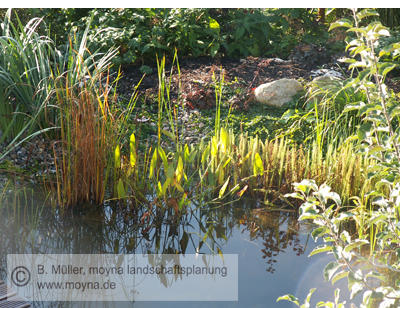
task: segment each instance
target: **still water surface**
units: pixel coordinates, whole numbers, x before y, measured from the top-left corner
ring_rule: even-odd
[[[105,253],[183,253],[190,254],[198,252],[207,254],[220,251],[226,254],[239,254],[239,300],[235,302],[115,302],[111,303],[75,302],[45,302],[33,303],[37,307],[229,307],[293,307],[293,304],[285,301],[275,302],[278,297],[285,294],[296,294],[302,301],[311,287],[319,289],[314,293],[312,303],[322,300],[333,300],[334,288],[323,280],[322,273],[323,267],[329,262],[329,258],[321,255],[308,258],[309,254],[316,244],[309,235],[311,227],[303,223],[298,223],[295,212],[269,211],[262,209],[252,201],[245,201],[218,208],[197,208],[193,206],[191,210],[178,216],[173,212],[155,211],[146,215],[147,210],[128,211],[121,205],[109,205],[101,209],[80,208],[69,214],[63,214],[48,205],[44,205],[39,193],[32,194],[17,203],[12,191],[8,193],[13,197],[2,200],[0,206],[0,279],[6,279],[6,254],[31,253],[37,254],[56,253],[92,254]],[[345,283],[338,282],[339,287],[345,287]]]

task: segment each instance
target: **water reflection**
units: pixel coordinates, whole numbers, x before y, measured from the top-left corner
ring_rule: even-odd
[[[299,230],[300,226],[297,220],[297,216],[294,212],[270,211],[263,209],[255,209],[250,212],[250,218],[245,214],[241,221],[245,226],[243,230],[249,230],[251,239],[259,239],[263,240],[262,258],[266,260],[267,267],[266,271],[271,273],[275,272],[274,264],[278,263],[276,258],[281,252],[292,251],[298,256],[303,254],[307,244],[302,245],[299,236]]]
[[[14,253],[73,253],[77,254],[96,253],[124,253],[128,254],[143,253],[174,254],[197,253],[237,253],[240,257],[239,270],[240,278],[239,291],[239,304],[226,304],[222,306],[286,306],[283,304],[275,305],[275,299],[286,291],[294,293],[296,282],[282,277],[289,258],[299,257],[299,268],[309,260],[304,255],[308,242],[308,227],[299,225],[295,212],[265,211],[252,201],[243,201],[219,208],[212,206],[201,207],[193,203],[185,212],[177,215],[174,208],[163,210],[144,208],[127,211],[117,203],[110,203],[105,207],[98,209],[82,207],[72,212],[61,212],[50,205],[50,199],[44,204],[42,195],[35,191],[31,197],[16,203],[12,195],[2,199],[0,206],[1,219],[0,224],[0,278],[5,279],[6,255]],[[258,283],[253,285],[257,295],[251,293],[247,294],[247,280],[257,274]],[[273,282],[281,283],[282,290],[271,291],[270,275],[278,272],[278,279]],[[64,303],[52,303],[45,306],[70,306]],[[265,291],[267,298],[259,295]],[[104,306],[115,306],[114,304],[104,304]],[[125,304],[117,304],[116,306],[128,306]],[[93,306],[91,303],[83,306]]]

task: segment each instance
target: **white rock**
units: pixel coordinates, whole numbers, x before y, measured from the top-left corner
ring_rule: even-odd
[[[317,87],[321,89],[325,90],[332,87],[338,85],[336,84],[343,81],[343,80],[336,76],[328,75],[330,74],[325,74],[325,75],[317,77],[312,80],[311,85],[313,87]]]
[[[343,75],[339,72],[335,70],[331,69],[317,69],[319,70],[315,70],[311,71],[311,77],[314,78],[320,76],[329,76],[333,77],[342,78],[343,80]]]
[[[279,58],[272,58],[271,60],[278,63],[289,63],[289,61],[288,60],[284,60]]]
[[[308,97],[308,101],[315,102],[319,103],[325,95],[327,93],[332,94],[339,90],[343,85],[343,79],[327,74],[317,77],[312,80],[308,86],[308,91],[307,93]]]
[[[254,92],[255,98],[258,102],[269,105],[274,106],[280,107],[292,100],[293,96],[300,92],[303,88],[302,84],[298,81],[294,79],[281,79],[269,83],[263,84],[257,87]]]

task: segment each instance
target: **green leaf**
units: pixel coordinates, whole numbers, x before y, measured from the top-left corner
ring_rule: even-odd
[[[178,204],[179,210],[181,210],[185,204],[187,195],[188,194],[184,193]]]
[[[173,140],[174,142],[175,138],[174,134],[169,131],[165,130],[161,130],[161,132],[172,140]]]
[[[215,136],[213,136],[211,142],[211,158],[213,159],[217,158],[218,150],[218,144],[217,137]]]
[[[319,227],[313,230],[311,234],[315,242],[316,240],[317,242],[318,237],[320,237],[324,235],[328,230],[328,228],[324,226],[323,227]],[[311,257],[311,254],[310,255]]]
[[[345,230],[344,229],[342,233],[341,231],[340,238],[341,240],[347,243],[350,243],[351,242],[351,238],[349,233]]]
[[[359,293],[364,289],[364,286],[362,282],[355,282],[352,285],[351,289],[350,298],[351,299],[352,299]]]
[[[356,16],[358,20],[361,20],[367,17],[372,16],[379,16],[378,12],[374,10],[370,9],[364,9],[359,12],[356,13]]]
[[[172,178],[167,178],[163,185],[162,184],[161,192],[161,196],[165,196],[167,190],[172,181]],[[160,181],[159,184],[161,184]]]
[[[149,179],[152,179],[154,176],[154,174],[156,167],[158,157],[157,152],[157,147],[154,151],[150,164],[149,177]]]
[[[352,21],[348,19],[344,18],[345,19],[341,19],[331,24],[328,31],[330,31],[336,28],[340,27],[344,27],[349,28],[353,27]]]
[[[364,122],[360,127],[357,132],[357,135],[360,141],[362,141],[366,139],[367,135],[367,133],[371,133],[372,132],[372,128],[373,126],[371,122]]]
[[[380,111],[383,109],[381,105],[379,104],[368,104],[364,106],[363,106],[360,111],[359,114],[360,116],[363,115],[369,114],[370,112],[377,111],[377,110]]]
[[[328,252],[332,250],[332,246],[327,246],[323,245],[325,246],[320,246],[313,249],[313,251],[307,256],[310,257],[314,255],[319,253]]]
[[[289,193],[284,195],[284,197],[288,198],[287,197],[298,199],[303,200],[304,200],[304,197],[300,194],[296,192],[292,193]]]
[[[122,183],[122,179],[119,179],[117,186],[117,188],[118,198],[121,199],[126,197],[126,194],[123,182]]]
[[[203,152],[202,155],[201,162],[204,163],[208,160],[208,156],[210,151],[210,147],[208,144],[207,146]]]
[[[220,48],[220,44],[219,43],[215,43],[211,45],[210,49],[210,53],[211,57],[215,57],[217,54]]]
[[[306,201],[306,202],[301,205],[299,209],[301,214],[302,215],[308,213],[310,213],[310,215],[318,215],[317,211],[318,211],[316,206],[315,203]]]
[[[349,272],[347,271],[342,271],[337,273],[332,277],[331,283],[332,283],[333,286],[337,281],[346,277],[347,277]]]
[[[167,172],[169,164],[168,165],[168,160],[165,152],[161,146],[158,146],[158,153],[160,157],[163,162],[164,170],[164,172]]]
[[[322,184],[318,190],[318,191],[313,193],[315,196],[319,198],[319,200],[325,204],[329,201],[327,200],[333,200],[339,207],[341,204],[341,199],[339,195],[335,192],[332,192],[330,186],[324,183],[325,184]]]
[[[367,36],[367,32],[364,28],[358,27],[352,27],[347,30],[347,32],[356,32],[360,33],[364,36]],[[364,45],[361,47],[360,47],[363,51],[365,47]]]
[[[362,281],[362,275],[359,269],[356,273],[349,271],[348,276],[348,287],[349,291],[352,291],[352,287],[356,284],[361,282],[359,281]],[[358,287],[356,285],[355,291]],[[352,296],[351,299],[353,298]]]
[[[391,71],[395,68],[397,67],[397,65],[393,63],[387,62],[383,63],[378,64],[379,74],[383,76],[384,77]]]
[[[307,194],[312,190],[314,191],[318,191],[318,187],[315,181],[315,180],[304,179],[299,183],[293,183],[295,190],[303,192]]]
[[[343,108],[343,113],[349,112],[351,111],[358,110],[363,106],[366,104],[363,102],[356,102],[358,103],[350,104],[346,105],[344,109]]]
[[[327,281],[331,280],[332,277],[339,267],[342,265],[335,261],[331,261],[333,262],[330,262],[325,266],[323,274],[326,281],[327,279]]]
[[[385,276],[375,271],[371,271],[367,273],[365,277],[368,278],[373,278],[378,279],[382,281],[385,281]]]
[[[286,300],[291,302],[297,305],[298,306],[300,306],[299,299],[294,296],[290,294],[289,294],[282,296],[278,297],[277,302],[281,301],[282,300]]]
[[[248,185],[245,185],[237,194],[239,198],[242,197],[242,196],[246,191],[248,189]]]
[[[187,144],[185,144],[184,149],[184,160],[185,162],[189,160],[190,154],[189,148]]]
[[[310,306],[310,301],[312,296],[316,289],[317,288],[314,288],[310,289],[310,290],[306,298],[305,302],[301,307],[309,308]]]
[[[175,186],[178,190],[179,191],[182,193],[184,193],[185,192],[182,186],[177,182],[175,182]]]
[[[184,232],[180,241],[180,244],[183,255],[184,254],[186,250],[188,244],[189,238],[187,233],[185,232]]]
[[[173,163],[172,163],[168,165],[168,168],[166,173],[167,179],[171,179],[173,178],[175,173],[175,169]]]
[[[158,181],[157,188],[157,192],[158,196],[163,196],[163,187],[160,181]]]
[[[368,244],[370,243],[366,240],[357,240],[353,242],[348,245],[344,248],[344,251],[349,252],[355,248],[357,248],[363,245]]]

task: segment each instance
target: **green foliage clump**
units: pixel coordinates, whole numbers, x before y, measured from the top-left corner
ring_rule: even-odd
[[[114,64],[152,63],[156,54],[160,56],[164,55],[172,57],[176,48],[181,57],[216,56],[238,57],[255,56],[278,56],[285,59],[298,42],[315,43],[326,43],[327,35],[324,25],[316,23],[316,10],[308,9],[39,9],[33,12],[37,16],[44,16],[45,21],[50,25],[51,34],[59,44],[64,42],[66,31],[73,27],[78,29],[83,27],[91,15],[93,15],[92,32],[101,29],[101,33],[89,38],[95,46],[105,49],[115,46],[119,47],[120,54],[114,59]]]
[[[385,81],[387,74],[396,67],[396,63],[386,61],[388,56],[397,57],[400,53],[400,43],[395,43],[382,49],[377,54],[375,50],[382,37],[390,36],[389,30],[376,20],[369,23],[371,17],[378,16],[376,11],[369,9],[358,11],[352,9],[353,19],[342,19],[332,24],[330,28],[344,27],[350,32],[354,32],[356,37],[347,47],[351,58],[347,60],[350,69],[358,70],[358,75],[348,83],[365,92],[367,100],[346,105],[343,111],[356,113],[360,120],[360,125],[356,135],[351,138],[358,140],[359,151],[369,158],[375,161],[374,165],[367,167],[368,182],[375,183],[367,193],[353,197],[354,206],[343,205],[340,196],[325,184],[319,186],[312,180],[305,180],[294,184],[296,192],[288,196],[300,199],[304,202],[300,208],[300,220],[310,220],[317,226],[311,234],[316,239],[323,237],[323,244],[312,251],[310,255],[321,253],[332,253],[335,259],[324,268],[324,278],[333,284],[343,278],[347,279],[351,299],[362,293],[362,307],[400,307],[399,283],[400,267],[400,231],[399,227],[400,217],[400,181],[399,100],[387,91]],[[299,305],[298,299],[290,295],[280,297]],[[318,302],[317,306],[336,306],[325,302]],[[309,306],[308,298],[305,306]]]

